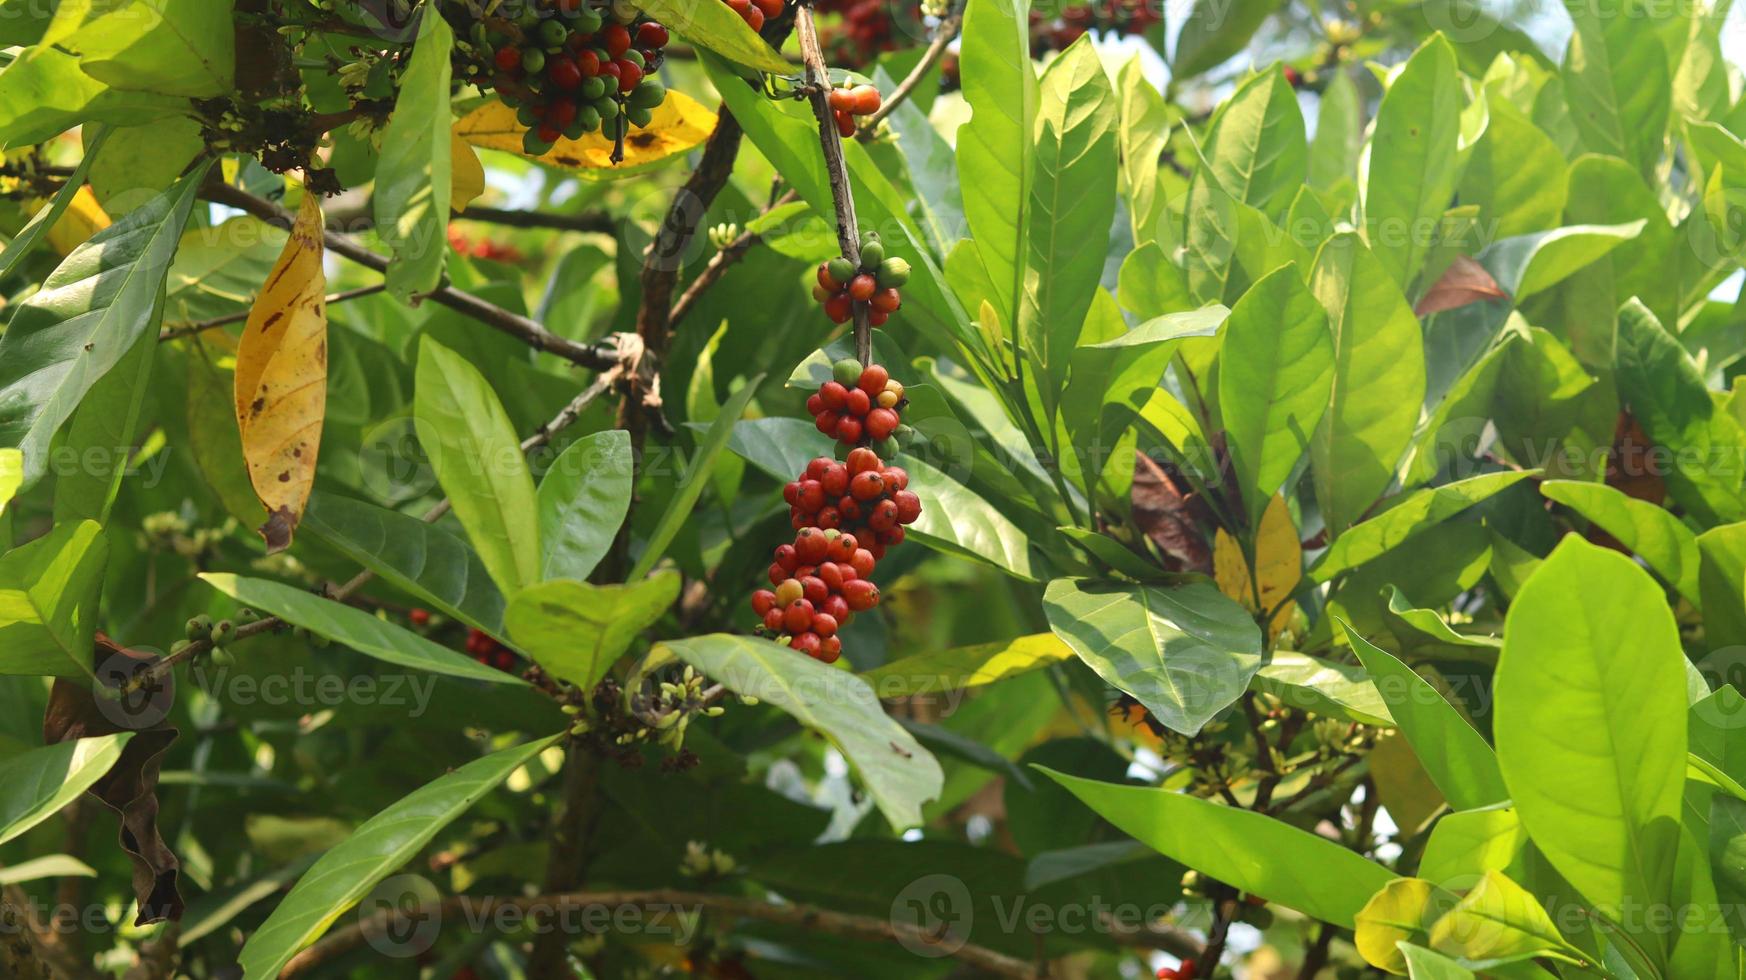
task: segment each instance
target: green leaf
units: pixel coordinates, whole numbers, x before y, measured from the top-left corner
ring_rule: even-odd
[[[697,452],[680,478],[678,488],[649,538],[641,555],[627,580],[641,580],[654,566],[692,512],[706,485],[715,460],[737,432],[737,423],[763,380],[764,374],[758,374],[747,381],[739,391],[729,397],[699,443]],[[790,480],[804,468],[804,464],[777,479]]]
[[[1117,107],[1115,95],[1090,37],[1084,36],[1048,66],[1041,79],[1026,219],[1027,223],[1020,273],[1022,287],[1016,294],[1016,333],[1038,374],[1038,389],[1047,417],[1052,415],[1078,335],[1098,288],[1105,260],[1102,249],[1085,247],[1087,242],[1106,240],[1115,214],[1117,157],[1116,146]],[[975,183],[981,175],[968,171],[965,178]]]
[[[120,758],[122,750],[135,733],[123,732],[99,737],[77,739],[19,753],[0,762],[0,844],[4,844],[58,813],[108,772]]]
[[[1035,580],[1027,534],[986,500],[934,466],[916,457],[904,457],[898,461],[911,475],[910,487],[924,502],[921,517],[907,528],[909,539],[953,555],[987,563],[1023,580]],[[744,420],[734,427],[728,445],[733,451],[780,481],[792,480],[813,457],[833,455],[834,443],[805,421],[788,418]]]
[[[1540,489],[1545,497],[1572,509],[1606,532],[1644,560],[1650,569],[1695,605],[1702,605],[1698,584],[1700,562],[1696,536],[1674,515],[1657,504],[1631,497],[1619,490],[1605,484],[1562,480],[1550,480],[1542,483]]]
[[[1395,725],[1385,700],[1362,668],[1330,661],[1291,651],[1275,651],[1255,676],[1254,686],[1273,695],[1292,707],[1380,727],[1391,727]]]
[[[300,527],[402,591],[430,604],[435,609],[462,622],[495,635],[502,635],[505,597],[491,579],[477,553],[464,540],[446,530],[398,512],[331,493],[315,491]]]
[[[1472,980],[1476,975],[1466,967],[1440,953],[1404,941],[1398,944],[1409,980]]]
[[[1568,535],[1523,588],[1509,608],[1497,673],[1493,729],[1500,765],[1513,802],[1539,850],[1585,899],[1618,922],[1623,910],[1666,901],[1676,845],[1687,744],[1684,658],[1676,625],[1658,584],[1628,557]]]
[[[1004,320],[1010,324],[1016,310],[1014,297],[1023,295],[1031,188],[1034,174],[1034,138],[1040,103],[1039,84],[1031,57],[1028,3],[1023,0],[968,0],[960,44],[960,61],[964,97],[973,114],[957,133],[957,161],[966,222]]]
[[[1357,915],[1353,944],[1367,962],[1389,973],[1402,975],[1406,969],[1406,959],[1400,948],[1410,940],[1425,941],[1434,923],[1458,902],[1458,897],[1430,880],[1415,878],[1394,878],[1373,895]]]
[[[1292,267],[1282,267],[1253,285],[1233,307],[1225,328],[1218,373],[1219,409],[1225,424],[1232,463],[1251,527],[1302,457],[1327,406],[1334,375],[1333,353],[1326,313]]]
[[[136,429],[148,392],[158,349],[157,335],[162,306],[127,355],[86,393],[67,425],[56,452],[76,454],[82,465],[73,470],[58,473],[54,488],[54,519],[57,524],[89,519],[106,525],[132,458]]]
[[[92,521],[59,525],[44,536],[0,555],[0,674],[50,675],[87,680],[92,674],[92,643],[108,549],[102,528]]]
[[[0,515],[4,515],[6,508],[22,485],[24,476],[24,462],[22,453],[16,449],[0,449]],[[0,543],[5,543],[5,539],[0,539]]]
[[[1127,201],[1133,241],[1144,244],[1157,238],[1156,226],[1167,204],[1159,190],[1159,162],[1169,139],[1172,111],[1161,93],[1145,75],[1143,62],[1137,54],[1121,70],[1118,81],[1120,92],[1120,117],[1118,143],[1120,148],[1122,189]]]
[[[451,119],[450,106],[452,30],[435,8],[426,8],[411,57],[401,77],[395,108],[382,135],[376,173],[374,212],[376,231],[393,252],[387,274],[388,290],[403,302],[410,303],[415,295],[434,290],[441,282],[448,245],[446,233],[451,207]]]
[[[761,72],[790,75],[796,70],[737,14],[725,5],[699,3],[692,0],[632,0],[633,5],[698,46],[705,47],[742,66]]]
[[[577,440],[553,461],[538,486],[540,537],[544,551],[541,578],[585,580],[609,550],[627,514],[632,493],[633,463],[628,432],[617,429],[594,433]]]
[[[536,491],[514,428],[488,381],[470,362],[426,335],[419,345],[414,413],[418,438],[441,485],[491,577],[506,595],[540,581],[541,559]]]
[[[393,665],[445,675],[503,684],[526,684],[519,677],[484,665],[449,648],[437,644],[413,632],[364,611],[283,583],[222,573],[204,573],[199,577],[218,591],[247,606],[259,609],[318,635],[340,643],[366,655]]]
[[[155,0],[147,3],[129,3],[86,22],[58,45],[79,55],[82,71],[112,88],[192,98],[228,95],[234,86],[233,0]]]
[[[143,335],[152,330],[165,275],[207,169],[201,166],[175,186],[76,248],[32,295],[14,308],[7,330],[0,337],[0,446],[21,448],[25,457],[24,486],[32,485],[45,473],[50,441],[92,387],[123,360]]]
[[[1538,899],[1499,871],[1487,871],[1470,891],[1432,927],[1430,945],[1437,950],[1471,961],[1494,961],[1543,956],[1584,964],[1588,959],[1566,941]]]
[[[1315,582],[1327,582],[1339,573],[1354,569],[1404,543],[1415,535],[1455,516],[1472,505],[1504,490],[1523,479],[1537,475],[1537,471],[1506,471],[1477,476],[1436,487],[1418,490],[1392,498],[1381,512],[1354,526],[1337,538],[1310,569],[1309,576]]]
[[[97,871],[79,860],[63,853],[20,862],[0,869],[0,886],[9,885],[48,878],[71,877],[96,877]],[[128,737],[133,733],[125,733]]]
[[[1396,877],[1391,871],[1331,841],[1262,814],[1163,789],[1109,784],[1039,768],[1119,829],[1157,851],[1226,884],[1349,930],[1370,897]]]
[[[1568,194],[1568,168],[1556,145],[1503,95],[1492,94],[1487,103],[1489,119],[1486,131],[1474,148],[1460,181],[1459,200],[1479,205],[1478,224],[1496,238],[1523,235],[1559,225]]]
[[[927,693],[946,693],[990,684],[1052,665],[1073,656],[1072,649],[1053,633],[1038,633],[1007,640],[912,655],[880,666],[861,675],[882,699],[902,698]]]
[[[1220,65],[1243,50],[1265,20],[1282,5],[1277,0],[1196,0],[1178,34],[1171,61],[1172,80],[1186,80]]]
[[[1713,649],[1746,644],[1746,522],[1715,526],[1696,537],[1699,560],[1698,579],[1706,642]]]
[[[1363,212],[1365,236],[1379,260],[1403,290],[1409,290],[1420,273],[1432,241],[1457,186],[1460,173],[1461,105],[1462,89],[1454,51],[1442,34],[1435,34],[1417,49],[1388,87],[1379,106],[1369,151],[1368,178],[1363,185]]]
[[[238,957],[245,980],[272,980],[297,952],[317,939],[377,884],[411,860],[435,835],[562,736],[552,736],[493,753],[433,780],[365,821],[343,842],[325,853],[291,890],[245,944]]]
[[[662,643],[655,650],[671,653],[740,696],[752,696],[794,717],[799,723],[826,736],[843,754],[894,829],[901,831],[920,824],[922,804],[939,797],[944,777],[937,761],[883,710],[872,689],[862,679],[770,642],[739,636],[714,634]]]
[[[1467,883],[1487,871],[1505,872],[1518,862],[1529,839],[1513,807],[1491,806],[1484,808],[1452,812],[1441,817],[1432,830],[1419,864],[1418,875],[1452,890],[1463,890]]]
[[[98,125],[86,136],[84,156],[46,206],[40,209],[0,250],[0,279],[4,279],[22,259],[29,255],[43,235],[56,224],[84,183],[101,147],[113,130],[109,126]]]
[[[1158,721],[1176,731],[1192,735],[1245,692],[1260,665],[1261,635],[1249,613],[1204,580],[1172,588],[1058,578],[1050,583],[1044,595],[1044,611],[1054,632],[1089,666],[1108,683],[1138,699]]]
[[[24,55],[14,58],[0,73],[0,147],[16,148],[46,140],[79,123],[99,121],[127,125],[138,125],[188,111],[187,99],[160,95],[115,90],[82,71],[78,56],[51,45],[40,45]]]
[[[1404,296],[1356,234],[1344,233],[1328,240],[1318,253],[1309,287],[1327,311],[1333,351],[1333,375],[1327,405],[1309,448],[1316,495],[1331,538],[1357,522],[1391,483],[1398,461],[1411,443],[1425,391],[1425,357],[1419,324]]]
[[[1278,66],[1245,80],[1221,105],[1208,128],[1202,152],[1221,188],[1236,200],[1253,207],[1275,220],[1282,217],[1305,181],[1308,153],[1303,120],[1295,92]]]
[[[1673,464],[1662,474],[1671,496],[1704,526],[1746,519],[1746,503],[1740,495],[1741,460],[1746,459],[1746,433],[1730,415],[1717,407],[1698,368],[1673,335],[1639,302],[1632,299],[1619,310],[1617,350],[1617,380],[1620,396],[1653,444],[1670,452]]]
[[[511,640],[551,674],[589,693],[643,631],[660,619],[678,598],[681,576],[675,571],[665,571],[646,579],[636,580],[629,584],[597,586],[577,581],[555,580],[536,585],[517,593],[510,602],[505,620]]]
[[[1363,145],[1364,125],[1363,103],[1347,69],[1341,68],[1333,71],[1333,77],[1323,92],[1319,104],[1315,134],[1309,146],[1307,164],[1309,186],[1326,192],[1343,181],[1355,181]]]
[[[123,214],[175,182],[191,162],[205,150],[201,121],[188,117],[173,118],[140,126],[124,126],[106,130],[113,133],[90,171],[90,186],[98,204],[112,217]]]
[[[1406,664],[1370,643],[1342,622],[1348,640],[1368,672],[1395,722],[1428,774],[1452,805],[1463,810],[1487,806],[1509,798],[1494,752],[1469,721],[1434,688]]]
[[[1683,16],[1679,12],[1633,1],[1605,13],[1592,6],[1575,3],[1566,5],[1575,24],[1563,66],[1564,91],[1584,147],[1593,151],[1625,159],[1646,179],[1652,180],[1663,150],[1665,135],[1671,113],[1671,65],[1654,19]]]
[[[1499,240],[1486,247],[1477,257],[1503,289],[1518,302],[1557,284],[1641,233],[1646,221],[1640,220],[1625,225],[1575,225]]]

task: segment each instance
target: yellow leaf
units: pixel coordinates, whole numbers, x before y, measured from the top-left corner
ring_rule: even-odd
[[[1424,944],[1431,926],[1456,903],[1456,897],[1429,881],[1416,878],[1395,878],[1375,894],[1355,917],[1354,942],[1361,956],[1370,964],[1391,974],[1406,975],[1408,964],[1396,945],[1402,941]]]
[[[485,188],[485,174],[476,152],[456,131],[451,131],[451,210],[457,213],[482,194]]]
[[[239,344],[234,383],[236,415],[251,484],[270,516],[260,530],[271,553],[287,548],[304,511],[313,482],[325,407],[327,364],[323,222],[318,195],[306,192],[296,221],[286,245],[255,300]]]
[[[1255,614],[1280,607],[1270,624],[1270,633],[1276,637],[1289,622],[1292,610],[1290,605],[1280,606],[1296,589],[1302,577],[1302,548],[1284,498],[1276,493],[1261,518],[1256,544],[1258,581],[1252,584],[1248,563],[1237,540],[1221,528],[1217,533],[1213,555],[1215,579],[1221,591]],[[1255,597],[1257,584],[1260,592],[1259,609]]]
[[[616,169],[610,160],[614,142],[595,131],[578,140],[560,139],[547,154],[533,158],[546,165],[579,171],[605,171],[591,176],[605,178],[628,175],[640,168],[687,152],[706,141],[716,128],[716,114],[682,92],[670,91],[665,101],[654,109],[649,127],[633,128],[626,139],[625,160]],[[453,131],[470,145],[528,156],[523,150],[523,137],[527,128],[517,121],[515,111],[496,99],[483,104],[458,121]]]
[[[108,215],[99,204],[91,187],[87,185],[80,187],[61,216],[47,232],[47,239],[56,250],[64,256],[99,232],[109,227],[112,222]],[[45,200],[43,207],[49,206]]]

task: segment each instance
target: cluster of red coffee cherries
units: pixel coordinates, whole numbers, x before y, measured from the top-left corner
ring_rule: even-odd
[[[1095,0],[1091,2],[1068,5],[1055,17],[1042,10],[1032,9],[1030,23],[1033,56],[1040,57],[1052,50],[1063,50],[1088,31],[1128,36],[1141,35],[1162,20],[1163,4],[1155,0]]]
[[[466,642],[466,652],[478,662],[501,671],[514,673],[517,666],[517,657],[510,649],[499,643],[490,635],[479,629],[471,629]]]
[[[732,9],[755,31],[760,31],[767,22],[780,16],[785,8],[785,0],[722,0]]]
[[[475,258],[504,263],[519,263],[526,257],[514,246],[488,238],[470,239],[456,227],[450,226],[447,232],[448,243],[457,253]]]
[[[561,138],[577,139],[597,129],[610,138],[619,135],[626,125],[649,126],[654,109],[666,99],[666,87],[655,77],[670,39],[666,26],[645,17],[631,3],[590,0],[538,0],[521,6],[519,15],[474,17],[472,4],[450,1],[441,8],[466,44],[457,46],[458,75],[494,90],[506,105],[517,109],[518,122],[528,127],[522,148],[531,155],[543,155]]]
[[[806,408],[821,433],[835,438],[845,447],[870,446],[881,458],[892,459],[912,432],[903,424],[901,414],[908,403],[903,385],[892,378],[884,367],[876,364],[864,367],[850,357],[833,366],[833,378],[823,383],[817,392],[808,398]]]
[[[870,576],[889,548],[905,540],[905,528],[921,515],[921,499],[908,489],[909,477],[905,470],[888,464],[874,449],[859,444],[849,449],[841,461],[824,455],[811,460],[801,474],[783,488],[796,537],[775,549],[768,575],[772,588],[755,591],[750,601],[761,632],[784,638],[790,647],[826,663],[834,663],[843,651],[839,632],[856,614],[876,607],[881,597]],[[888,405],[879,405],[873,396],[893,394],[888,371],[847,358],[833,367],[834,377],[808,400],[841,419],[858,419],[856,439],[842,440],[846,445],[863,439],[870,425],[897,424],[897,409],[903,403],[900,384]],[[842,409],[822,408],[826,394],[844,404]]]
[[[823,305],[826,313],[835,323],[842,324],[853,319],[858,304],[866,303],[869,313],[869,322],[874,327],[882,326],[902,304],[899,288],[907,282],[911,272],[911,264],[900,258],[886,258],[884,248],[876,233],[867,231],[861,242],[859,265],[842,256],[820,265],[813,297]]]
[[[882,97],[878,89],[871,85],[861,85],[836,87],[829,93],[828,100],[840,136],[845,139],[853,137],[857,128],[856,117],[873,115],[882,105]]]
[[[871,63],[879,53],[895,50],[923,36],[919,3],[899,4],[886,0],[817,0],[819,12],[841,14],[841,22],[828,31],[826,41],[832,63],[859,66]],[[899,23],[898,18],[905,18],[907,23]]]

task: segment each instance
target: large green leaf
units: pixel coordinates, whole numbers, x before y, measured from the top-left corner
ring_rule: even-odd
[[[920,823],[922,805],[940,795],[944,777],[937,761],[905,730],[886,714],[871,689],[864,680],[768,641],[723,633],[667,642],[656,648],[673,654],[737,694],[754,697],[793,716],[798,722],[830,739],[856,771],[882,813],[897,831]]]
[[[21,487],[24,479],[24,464],[22,452],[13,448],[0,449],[0,515],[4,515],[6,508]],[[4,544],[6,539],[0,537],[0,544]]]
[[[538,490],[540,540],[543,548],[542,578],[585,580],[608,551],[629,510],[634,465],[628,431],[614,429],[591,434],[576,441],[554,460],[541,479]]]
[[[1433,35],[1418,48],[1389,86],[1379,106],[1368,156],[1368,178],[1363,185],[1363,214],[1366,239],[1379,260],[1403,290],[1410,289],[1419,274],[1459,180],[1462,89],[1454,51],[1442,34]]]
[[[700,440],[697,452],[680,478],[677,491],[669,502],[628,579],[634,581],[642,579],[654,566],[692,512],[706,485],[716,459],[737,431],[737,423],[765,376],[760,374],[748,380],[741,389],[729,398]],[[804,462],[801,467],[791,469],[777,478],[786,481],[803,471]]]
[[[220,592],[245,605],[265,611],[285,621],[342,644],[368,656],[398,666],[445,675],[504,684],[525,684],[519,677],[491,668],[451,649],[439,645],[418,634],[359,609],[318,596],[303,589],[270,580],[249,578],[227,573],[203,573],[200,578]]]
[[[1441,816],[1433,827],[1419,864],[1418,875],[1451,890],[1460,890],[1486,871],[1506,871],[1519,860],[1527,843],[1527,835],[1513,807],[1499,805],[1480,809],[1460,810]]]
[[[1268,16],[1282,5],[1278,0],[1197,0],[1177,35],[1171,62],[1172,78],[1185,80],[1216,67],[1241,52]]]
[[[386,276],[390,292],[405,302],[440,285],[448,246],[446,231],[450,214],[451,180],[450,100],[452,31],[435,7],[425,8],[411,58],[401,77],[394,112],[382,134],[373,201],[376,230],[393,253]]]
[[[794,68],[764,41],[744,20],[725,5],[700,3],[692,0],[632,0],[633,5],[693,43],[709,49],[738,64],[757,71],[787,75],[794,73]]]
[[[1168,790],[1097,782],[1037,767],[1118,828],[1156,850],[1216,880],[1319,919],[1349,929],[1371,896],[1395,877],[1391,871],[1331,841],[1265,815]]]
[[[1005,323],[1012,324],[1017,311],[1015,298],[1023,294],[1034,165],[1034,143],[1040,104],[1039,85],[1031,55],[1028,0],[968,0],[960,46],[960,63],[964,97],[973,114],[957,133],[957,161],[967,227],[994,295],[990,296]]]
[[[0,674],[50,675],[72,678],[90,678],[92,671],[92,642],[108,548],[100,526],[90,521],[59,525],[42,537],[0,555]]]
[[[1328,403],[1334,375],[1334,358],[1326,313],[1292,267],[1280,268],[1252,286],[1234,306],[1226,324],[1218,371],[1219,409],[1225,425],[1233,465],[1251,528],[1304,454]]]
[[[1564,88],[1576,126],[1585,148],[1627,160],[1644,178],[1652,180],[1662,152],[1671,110],[1671,66],[1655,19],[1679,16],[1679,11],[1632,0],[1606,10],[1589,4],[1573,3],[1566,5],[1575,23],[1563,66]]]
[[[1039,83],[1040,108],[1037,117],[1021,275],[1023,288],[1017,295],[1016,333],[1038,374],[1038,388],[1048,417],[1065,381],[1072,351],[1097,289],[1104,267],[1103,249],[1085,247],[1087,242],[1106,240],[1114,218],[1117,192],[1116,97],[1090,37],[1084,36],[1048,66]],[[970,172],[964,178],[974,183],[980,175]]]
[[[1249,78],[1221,104],[1209,128],[1201,151],[1221,187],[1236,200],[1255,208],[1274,219],[1282,217],[1305,180],[1308,150],[1303,120],[1295,92],[1278,67]]]
[[[1523,479],[1536,475],[1536,471],[1506,471],[1477,476],[1436,487],[1417,490],[1391,499],[1381,512],[1354,526],[1335,540],[1311,568],[1309,575],[1314,581],[1325,582],[1337,574],[1356,568],[1405,542],[1415,535],[1458,514],[1470,506],[1504,490]]]
[[[1586,964],[1588,959],[1566,941],[1545,909],[1533,895],[1498,871],[1486,871],[1476,885],[1432,927],[1430,937],[1432,948],[1468,961],[1505,961],[1533,956],[1543,956]]]
[[[1661,473],[1673,498],[1705,526],[1746,519],[1746,501],[1741,494],[1741,461],[1746,458],[1746,431],[1713,401],[1700,371],[1675,337],[1636,299],[1626,302],[1619,312],[1617,348],[1617,379],[1620,395],[1653,444],[1669,452],[1672,464]]]
[[[990,684],[1052,665],[1073,656],[1071,648],[1052,633],[1037,633],[1002,641],[916,654],[884,664],[861,675],[883,700],[931,693],[941,694]]]
[[[593,585],[577,581],[552,580],[518,592],[511,601],[505,619],[511,640],[556,678],[569,682],[584,692],[591,690],[643,631],[660,618],[678,598],[681,579],[677,571],[666,571],[630,584]]]
[[[1034,580],[1029,540],[1025,532],[986,500],[941,470],[920,459],[906,456],[895,461],[911,475],[910,488],[923,500],[922,516],[908,528],[909,539],[954,555],[985,562],[1021,579]],[[834,443],[802,419],[770,418],[740,421],[733,429],[728,448],[780,481],[792,480],[815,457],[833,455]]]
[[[1556,227],[1562,218],[1568,190],[1568,168],[1555,143],[1503,96],[1494,94],[1487,101],[1489,119],[1486,132],[1476,144],[1461,178],[1460,200],[1479,205],[1478,224],[1494,237],[1509,237]]]
[[[1556,284],[1601,258],[1641,232],[1646,224],[1640,220],[1622,225],[1575,225],[1498,240],[1486,247],[1477,257],[1503,289],[1519,302]]]
[[[167,269],[205,173],[202,166],[173,187],[75,249],[43,283],[42,289],[18,304],[0,341],[0,445],[23,449],[25,486],[32,484],[45,473],[50,440],[72,414],[85,394],[133,349],[137,341],[151,329]]]
[[[228,95],[233,89],[235,62],[232,0],[156,0],[152,2],[125,4],[89,21],[58,44],[80,56],[81,70],[112,88],[194,98]]]
[[[473,627],[498,635],[502,634],[505,597],[491,579],[477,553],[464,540],[446,530],[398,512],[331,493],[315,491],[304,517],[302,528],[399,589],[430,603],[432,607]]]
[[[1384,727],[1395,726],[1386,701],[1362,668],[1322,659],[1293,651],[1275,651],[1255,676],[1254,684],[1257,689],[1268,692],[1290,707],[1330,716],[1344,717],[1362,724]]]
[[[1309,146],[1307,164],[1309,185],[1320,190],[1329,190],[1342,181],[1355,181],[1358,171],[1358,165],[1363,146],[1364,114],[1363,102],[1348,70],[1343,68],[1335,71],[1320,100],[1314,137]]]
[[[541,580],[538,505],[534,484],[509,417],[485,377],[464,358],[427,336],[420,342],[416,381],[415,424],[419,440],[442,487],[490,575],[506,595]]]
[[[0,845],[12,840],[60,811],[106,774],[119,759],[123,749],[134,733],[123,732],[99,737],[76,739],[26,751],[0,761]]]
[[[1144,63],[1138,54],[1122,68],[1118,81],[1120,92],[1120,118],[1118,137],[1121,159],[1121,184],[1126,199],[1133,239],[1136,243],[1151,242],[1157,237],[1157,223],[1167,204],[1160,191],[1159,162],[1168,142],[1172,112],[1162,94],[1144,74]]]
[[[1677,841],[1687,741],[1684,657],[1677,627],[1658,584],[1628,557],[1568,536],[1523,587],[1507,614],[1504,646],[1498,662],[1493,727],[1499,762],[1513,801],[1537,848],[1586,900],[1618,922],[1626,910],[1666,901]],[[1665,952],[1665,940],[1643,931],[1639,938]]]
[[[1044,595],[1044,611],[1054,632],[1105,681],[1138,699],[1158,721],[1176,731],[1192,735],[1245,692],[1260,665],[1261,635],[1249,613],[1204,580],[1174,587],[1059,579],[1050,583]]]
[[[1746,644],[1746,522],[1716,526],[1697,536],[1699,561],[1698,578],[1706,641],[1712,649]]]
[[[0,248],[0,279],[4,279],[20,261],[28,255],[46,232],[56,224],[81,188],[102,146],[112,131],[111,127],[99,125],[86,135],[84,156],[46,206],[37,211],[25,225]]]
[[[54,45],[41,45],[14,59],[0,71],[0,147],[15,148],[46,140],[79,123],[97,121],[129,125],[137,125],[188,111],[188,100],[159,94],[119,91],[83,72],[79,57]]]
[[[77,456],[82,465],[71,469],[59,467],[54,488],[54,519],[58,524],[88,519],[107,525],[121,485],[131,463],[136,431],[148,394],[159,345],[157,337],[162,307],[161,303],[144,333],[135,341],[132,349],[86,393],[67,424],[55,453]]]
[[[1509,799],[1494,751],[1466,718],[1436,690],[1403,662],[1365,640],[1343,623],[1347,638],[1386,703],[1397,726],[1440,791],[1458,809],[1466,810],[1490,805]]]
[[[562,736],[554,736],[525,743],[476,760],[430,782],[365,821],[345,841],[325,853],[296,884],[244,946],[238,957],[245,980],[272,980],[296,953],[325,933],[341,915],[365,897],[373,887],[415,857],[435,835]]]
[[[1318,254],[1309,287],[1327,311],[1333,351],[1333,372],[1327,406],[1309,448],[1317,498],[1331,537],[1335,537],[1362,517],[1390,483],[1402,454],[1411,443],[1425,392],[1425,357],[1419,324],[1403,294],[1355,233],[1344,233],[1327,241]]]
[[[1699,550],[1696,536],[1676,516],[1657,504],[1634,498],[1606,484],[1563,480],[1549,480],[1541,484],[1541,492],[1547,498],[1571,508],[1642,558],[1653,571],[1695,605],[1702,605],[1699,590]]]

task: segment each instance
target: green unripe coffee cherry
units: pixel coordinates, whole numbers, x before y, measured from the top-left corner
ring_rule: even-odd
[[[584,6],[577,15],[575,30],[585,34],[595,34],[604,26],[604,18],[596,9]]]
[[[875,453],[883,460],[888,462],[898,455],[900,448],[898,441],[894,436],[888,436],[873,443],[872,447]]]
[[[236,624],[231,620],[225,619],[217,621],[213,626],[211,632],[211,640],[214,645],[221,647],[227,645],[235,639],[237,634]]]
[[[880,264],[877,276],[880,287],[895,288],[903,286],[909,279],[911,272],[911,265],[905,259],[894,257],[886,260]]]
[[[255,610],[249,607],[240,607],[233,618],[240,625],[244,625],[251,624],[260,620],[260,614]]]
[[[614,122],[621,114],[621,105],[614,99],[609,96],[596,100],[592,104],[601,117],[604,124]],[[609,134],[616,131],[610,129]]]
[[[529,47],[523,51],[521,66],[528,76],[527,81],[530,87],[536,87],[537,77],[544,69],[546,61],[545,53],[541,49]]]
[[[652,121],[652,109],[640,106],[632,105],[627,108],[626,117],[631,124],[639,128],[649,126]]]
[[[628,61],[634,64],[639,68],[645,67],[646,63],[640,51],[632,48],[627,50],[619,57],[623,60]]]
[[[581,129],[584,134],[593,132],[599,128],[601,122],[600,115],[592,106],[583,105],[578,111],[575,122]]]
[[[884,245],[876,239],[863,244],[861,254],[861,269],[871,272],[879,269],[885,259]]]
[[[537,129],[529,129],[524,133],[523,144],[524,152],[531,156],[542,156],[553,148],[553,144],[540,139]]]
[[[538,10],[529,4],[520,15],[515,18],[515,23],[521,28],[530,30],[537,28],[541,18]]]
[[[562,131],[565,138],[573,141],[581,139],[588,131],[583,125],[582,119],[579,112],[577,118]]]
[[[539,37],[542,43],[549,48],[555,48],[561,46],[569,35],[568,29],[556,19],[546,19],[540,23],[538,30]]]
[[[655,79],[649,79],[642,82],[629,96],[629,102],[634,107],[649,109],[653,109],[666,100],[667,90],[664,84]]]
[[[227,649],[215,647],[210,653],[210,658],[214,664],[223,667],[230,667],[235,665],[236,661],[236,656]]]
[[[836,282],[846,286],[858,271],[854,263],[846,258],[839,256],[828,263],[828,271],[831,278]]]
[[[845,386],[853,386],[857,384],[863,371],[863,365],[855,358],[844,358],[834,363],[832,371],[834,379]]]
[[[900,446],[908,446],[914,439],[917,431],[912,427],[906,424],[900,424],[893,433],[892,438],[895,438]]]
[[[210,637],[213,625],[211,617],[205,614],[201,614],[189,619],[186,624],[186,635],[188,640],[193,641],[205,640]]]
[[[525,104],[518,108],[516,115],[517,122],[525,127],[534,128],[541,122],[539,111],[532,105]]]
[[[580,98],[586,102],[597,100],[606,95],[606,80],[600,76],[585,78],[578,90]]]
[[[488,31],[483,21],[475,21],[470,29],[469,36],[475,45],[488,50],[492,47]]]

